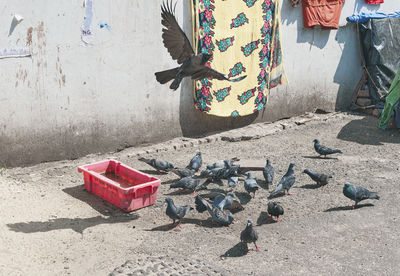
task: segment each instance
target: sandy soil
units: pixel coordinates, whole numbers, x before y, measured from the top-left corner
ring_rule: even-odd
[[[245,159],[261,159],[268,156],[276,170],[275,186],[291,162],[295,162],[296,182],[291,191],[293,195],[278,198],[285,210],[282,222],[270,223],[266,220],[267,190],[261,189],[253,200],[244,195],[243,180],[234,191],[245,205],[245,210],[235,215],[235,223],[229,227],[214,227],[208,219],[208,215],[191,212],[182,224],[182,229],[170,229],[166,226],[171,222],[165,214],[165,206],[152,206],[128,214],[84,190],[82,175],[77,172],[77,166],[113,157],[132,167],[152,173],[151,168],[130,154],[134,149],[127,149],[118,153],[88,156],[77,160],[46,163],[31,167],[6,170],[0,177],[1,188],[0,195],[0,275],[84,275],[126,275],[133,271],[135,275],[158,274],[162,275],[185,274],[281,275],[400,275],[400,241],[398,229],[400,225],[399,182],[400,133],[395,130],[383,132],[376,128],[376,118],[344,114],[340,114],[329,120],[300,126],[256,140],[233,142],[221,141],[178,150],[152,154],[153,157],[169,160],[177,166],[185,166],[196,150],[201,150],[205,162],[236,156]],[[353,203],[341,193],[345,180],[378,192],[382,199],[378,201],[367,200],[360,209],[351,210],[346,207]],[[239,237],[249,217],[256,223],[261,251],[251,251],[246,255],[242,254]],[[170,195],[169,184],[176,178],[170,174],[158,176],[164,181],[158,192],[159,200],[169,196],[179,205],[187,204],[194,205],[194,197],[190,195]],[[312,143],[313,138],[319,138],[323,144],[339,148],[345,153],[333,159],[316,159]],[[335,177],[327,187],[314,189],[312,181],[301,172],[306,168],[322,172],[335,172]],[[261,172],[255,172],[260,184],[264,184]],[[228,189],[211,184],[210,189]]]

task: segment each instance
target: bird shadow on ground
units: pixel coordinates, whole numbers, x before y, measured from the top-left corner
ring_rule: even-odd
[[[236,244],[236,245],[229,249],[222,255],[219,257],[241,257],[246,255],[246,254],[245,250],[247,249],[245,244],[244,244],[241,242],[240,242]]]
[[[257,182],[261,188],[267,191],[269,191],[269,186],[265,180],[260,179],[256,179]]]
[[[235,195],[239,200],[242,205],[244,205],[250,202],[251,198],[252,198],[248,193],[244,192],[234,192]]]
[[[129,222],[135,220],[139,218],[139,216],[135,214],[124,214],[126,215],[107,217],[99,216],[88,218],[59,218],[51,219],[47,221],[35,221],[7,224],[8,228],[12,231],[17,232],[28,233],[47,232],[55,230],[71,229],[76,232],[82,234],[85,229],[96,226],[102,224],[112,224],[116,223]]]
[[[146,174],[159,175],[164,175],[168,173],[160,173],[156,170],[138,170],[141,172]]]
[[[368,204],[360,204],[358,205],[353,209],[352,206],[343,206],[330,208],[324,211],[324,212],[341,211],[352,210],[357,209],[365,207],[373,207],[374,205],[370,203],[366,203]]]
[[[279,193],[275,195],[271,196],[269,194],[268,199],[273,199],[283,197],[287,195],[283,192],[282,192],[280,193]]]
[[[316,184],[306,184],[301,186],[295,187],[292,188],[305,189],[317,189],[321,187],[322,186],[320,186]]]
[[[338,160],[338,158],[334,157],[329,157],[313,156],[301,156],[304,158],[313,159],[328,160]]]
[[[260,226],[264,224],[269,224],[276,223],[276,221],[272,219],[271,218],[267,212],[262,211],[259,216],[257,220],[257,226]]]
[[[171,184],[176,182],[180,179],[178,177],[177,179],[173,179],[166,181],[164,181],[160,184],[165,185]]]
[[[215,224],[210,220],[212,219],[202,220],[190,218],[183,218],[181,221],[181,227],[184,227],[185,224],[193,224],[204,227],[209,228],[213,228],[224,227],[217,224]],[[170,222],[169,224],[158,226],[151,229],[145,230],[148,231],[161,231],[165,232],[177,229],[177,222],[172,228]]]
[[[163,194],[169,196],[182,195],[186,195],[194,193],[190,190],[176,190],[174,191],[173,191],[169,193],[168,193]]]
[[[84,189],[84,185],[79,185],[72,187],[64,188],[62,191],[74,198],[86,203],[87,204],[101,214],[105,216],[112,216],[119,215],[127,213],[114,205],[99,197],[89,192]]]

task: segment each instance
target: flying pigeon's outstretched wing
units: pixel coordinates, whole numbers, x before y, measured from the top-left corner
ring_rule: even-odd
[[[242,80],[247,77],[246,75],[244,76],[239,77],[235,79],[230,79],[226,78],[223,74],[211,68],[206,66],[202,66],[201,69],[196,72],[192,75],[192,79],[197,80],[205,78],[211,78],[221,80],[225,80],[233,82],[237,82]]]
[[[164,45],[167,49],[173,59],[177,60],[178,64],[181,64],[189,58],[195,54],[191,45],[187,37],[177,22],[174,14],[176,5],[172,8],[172,0],[169,4],[164,2],[161,8],[162,12],[161,14],[162,18],[161,24],[166,27],[161,31],[163,32],[162,36]]]

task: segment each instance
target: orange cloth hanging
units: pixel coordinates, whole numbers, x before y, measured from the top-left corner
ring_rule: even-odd
[[[366,0],[364,1],[368,4],[379,4],[384,3],[384,0]]]
[[[346,0],[303,0],[302,3],[303,13],[304,27],[311,28],[318,25],[325,29],[338,29],[339,21],[343,4]]]

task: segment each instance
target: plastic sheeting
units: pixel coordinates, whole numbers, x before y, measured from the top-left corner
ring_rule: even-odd
[[[391,17],[400,17],[400,12],[396,12],[391,14],[381,13],[382,12],[373,13],[361,12],[360,14],[347,17],[347,21],[350,22],[366,23],[371,19],[379,19]]]
[[[359,29],[361,49],[369,75],[368,80],[368,88],[371,96],[375,103],[383,101],[387,94],[391,84],[400,66],[400,17],[387,17],[389,18],[375,19],[371,19],[365,23],[357,23]]]

